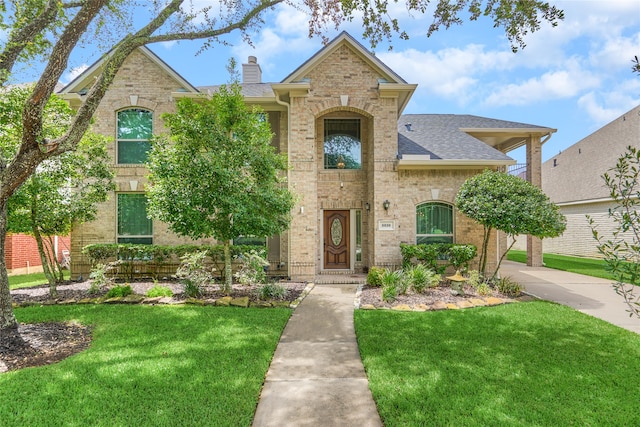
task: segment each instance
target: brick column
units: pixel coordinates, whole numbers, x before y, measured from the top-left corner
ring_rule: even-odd
[[[541,166],[542,162],[541,158],[541,137],[537,135],[530,136],[526,146],[526,160],[527,166],[526,171],[527,181],[541,189]],[[538,267],[543,265],[542,252],[542,240],[536,237],[527,235],[527,266]]]

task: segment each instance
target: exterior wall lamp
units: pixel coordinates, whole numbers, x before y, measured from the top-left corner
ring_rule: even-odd
[[[369,202],[366,202],[364,205],[365,209],[367,212],[370,211],[370,206]]]
[[[386,212],[389,209],[390,205],[390,204],[389,200],[385,200],[383,203],[383,207],[385,210]]]

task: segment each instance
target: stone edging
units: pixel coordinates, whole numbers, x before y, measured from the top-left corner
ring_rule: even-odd
[[[314,283],[309,283],[305,288],[297,299],[290,303],[285,301],[250,302],[248,297],[233,298],[229,296],[216,299],[204,299],[189,298],[179,301],[169,297],[147,297],[140,295],[134,294],[124,297],[116,297],[107,299],[97,298],[72,299],[59,301],[12,303],[14,308],[33,306],[56,305],[87,304],[133,304],[156,305],[187,305],[210,306],[229,306],[246,308],[247,307],[263,308],[278,307],[290,308],[295,309],[314,287]]]
[[[442,301],[438,301],[431,305],[421,304],[411,306],[404,304],[399,304],[392,307],[378,307],[368,304],[362,305],[360,300],[362,292],[363,285],[359,285],[357,289],[354,304],[355,309],[370,310],[412,311],[419,312],[439,310],[456,310],[484,306],[493,306],[515,302],[517,300],[497,298],[498,297],[471,298],[454,303],[446,303]]]

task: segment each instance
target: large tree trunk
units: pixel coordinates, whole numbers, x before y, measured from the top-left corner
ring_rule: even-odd
[[[0,330],[7,329],[14,329],[18,327],[18,325],[13,311],[11,295],[10,296],[8,277],[5,258],[5,245],[7,225],[7,219],[6,204],[0,204]]]

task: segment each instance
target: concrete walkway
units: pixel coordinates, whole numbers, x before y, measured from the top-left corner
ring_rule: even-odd
[[[267,374],[253,423],[254,427],[271,426],[383,426],[370,391],[356,341],[353,320],[354,302],[357,285],[323,285],[315,287],[296,309],[286,326]]]
[[[617,295],[612,286],[612,281],[543,267],[529,267],[523,264],[505,260],[500,268],[502,277],[510,277],[525,287],[525,291],[541,299],[552,301],[568,306],[587,314],[604,320],[618,326],[640,334],[640,319],[633,317],[629,317],[628,308],[621,296]]]

